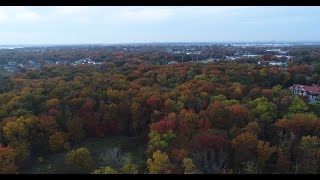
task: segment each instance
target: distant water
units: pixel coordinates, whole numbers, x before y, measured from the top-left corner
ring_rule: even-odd
[[[0,49],[12,49],[19,48],[23,48],[23,46],[12,46],[4,45],[0,45]]]

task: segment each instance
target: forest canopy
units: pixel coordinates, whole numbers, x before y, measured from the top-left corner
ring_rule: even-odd
[[[320,173],[320,167],[320,116],[319,104],[309,104],[306,98],[293,95],[287,88],[293,84],[319,84],[319,68],[316,64],[317,55],[313,49],[305,52],[292,49],[295,58],[286,69],[254,63],[249,59],[234,61],[223,60],[209,63],[190,62],[162,65],[155,63],[148,63],[140,56],[131,57],[118,54],[123,60],[104,61],[100,66],[86,65],[46,65],[39,69],[29,69],[8,75],[3,75],[1,79],[0,98],[0,173],[20,173],[37,158],[52,154],[66,153],[64,166],[72,172],[100,174],[129,173],[186,173],[211,173],[215,174],[246,173]],[[128,156],[125,161],[115,155],[119,153],[117,149],[110,149],[107,154],[116,158],[110,166],[101,166],[95,163],[93,154],[84,147],[75,149],[82,142],[91,138],[108,138],[120,135],[127,137],[141,137],[146,159],[142,162],[136,162]],[[75,50],[72,50],[79,58],[85,58]],[[66,59],[70,59],[69,54],[64,54]],[[56,56],[53,52],[47,58]],[[303,60],[306,56],[310,57],[308,61]],[[91,51],[93,60],[95,54]],[[65,51],[56,51],[63,54]]]

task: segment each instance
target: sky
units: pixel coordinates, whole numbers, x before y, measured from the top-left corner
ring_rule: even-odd
[[[27,44],[103,44],[126,43],[171,42],[216,42],[239,41],[320,41],[320,7],[296,6],[287,7],[285,6],[253,6],[249,7],[241,6],[193,6],[147,6],[143,7],[135,6],[131,7],[121,6],[101,6],[97,7],[93,6],[38,6],[34,7],[30,6],[23,7],[23,6],[6,7],[2,6],[0,9],[0,45]]]

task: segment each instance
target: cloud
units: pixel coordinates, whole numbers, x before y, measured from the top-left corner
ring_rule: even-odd
[[[232,15],[236,12],[240,10],[246,9],[249,7],[243,6],[206,6],[204,7],[198,6],[194,7],[179,7],[177,10],[184,14],[186,13],[194,15],[218,15],[227,16]]]
[[[279,27],[289,25],[296,25],[301,26],[301,24],[310,23],[314,22],[314,20],[307,17],[250,17],[252,18],[247,18],[237,22],[244,24],[255,26],[255,27],[263,25],[270,25]]]
[[[57,6],[59,7],[55,7],[55,12],[58,14],[77,14],[88,10],[89,7],[75,6]]]
[[[243,9],[248,7],[137,7],[104,7],[92,6],[88,7],[80,6],[58,6],[56,7],[0,7],[0,23],[25,23],[36,22],[59,23],[83,23],[90,24],[88,23],[99,24],[137,24],[141,23],[146,24],[150,24],[161,23],[172,20],[178,17],[194,16],[202,19],[205,16],[209,16],[213,18],[218,18],[232,16],[236,16],[239,9]]]
[[[168,18],[174,14],[174,11],[169,9],[141,9],[139,10],[129,11],[125,13],[124,14],[122,17],[120,15],[120,18],[124,18],[127,20],[132,21],[132,20],[137,21],[146,21],[163,20]]]
[[[55,42],[102,42],[106,40],[121,42],[132,41],[140,42],[143,41],[181,41],[192,40],[229,39],[243,39],[264,38],[266,33],[278,35],[281,34],[285,37],[289,37],[290,32],[295,33],[304,33],[306,37],[318,37],[319,23],[316,22],[320,17],[320,7],[245,7],[241,6],[237,7],[211,6],[200,7],[182,6],[178,7],[170,6],[151,6],[147,7],[137,6],[112,6],[93,6],[85,7],[81,6],[53,7],[28,7],[0,7],[0,42],[46,42],[50,43]]]
[[[160,23],[172,20],[178,18],[182,19],[187,18],[193,16],[199,18],[205,18],[210,17],[220,19],[227,17],[232,17],[236,16],[244,10],[250,7],[237,7],[239,6],[231,7],[210,7],[118,7],[108,10],[109,13],[104,14],[107,23],[123,24],[146,23]]]
[[[26,7],[22,7],[14,6],[16,7],[11,7],[7,6],[9,7],[0,7],[0,23],[23,23],[38,22],[42,20],[41,16],[37,13]]]
[[[58,7],[28,7],[17,6],[13,7],[0,7],[0,24],[7,23],[5,24],[19,23],[17,24],[32,23],[59,23],[63,22],[80,23],[87,23],[91,20],[95,19],[96,15],[95,10],[98,7],[65,6],[67,7],[60,6]]]
[[[108,14],[105,15],[105,22],[108,23],[123,24],[144,23],[153,23],[162,22],[169,19],[174,15],[175,15],[175,11],[171,9],[165,8],[146,8],[137,7],[133,8],[119,8],[116,12],[116,10],[112,11]]]
[[[15,15],[16,20],[25,22],[28,21],[39,21],[41,20],[41,16],[38,14],[32,11],[26,10],[22,11],[21,11]]]

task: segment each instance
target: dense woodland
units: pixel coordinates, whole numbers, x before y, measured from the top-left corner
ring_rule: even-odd
[[[71,173],[181,173],[229,174],[236,173],[260,174],[265,173],[275,174],[320,173],[320,104],[309,105],[305,98],[292,95],[286,88],[295,83],[308,84],[320,84],[319,69],[320,50],[316,48],[307,48],[298,47],[289,49],[294,58],[286,70],[273,66],[265,66],[254,63],[257,59],[243,59],[239,61],[220,61],[209,63],[188,62],[168,65],[162,65],[158,63],[146,63],[159,58],[162,53],[123,53],[116,51],[111,53],[118,54],[119,58],[109,59],[104,55],[91,51],[85,56],[77,50],[54,51],[45,58],[57,56],[58,52],[69,59],[73,57],[80,58],[99,55],[98,61],[105,62],[100,66],[84,65],[47,65],[38,70],[27,69],[1,78],[0,97],[0,173],[18,173],[31,164],[29,160],[51,154],[65,152],[65,166],[69,168]],[[140,137],[145,145],[145,155],[147,160],[142,164],[129,159],[125,163],[101,167],[94,163],[90,151],[85,148],[73,148],[86,139],[91,138],[108,138],[120,135],[128,137]],[[24,52],[20,50],[14,57]],[[2,51],[0,59],[5,58]],[[222,56],[229,50],[224,50]],[[155,54],[159,56],[150,57]]]

